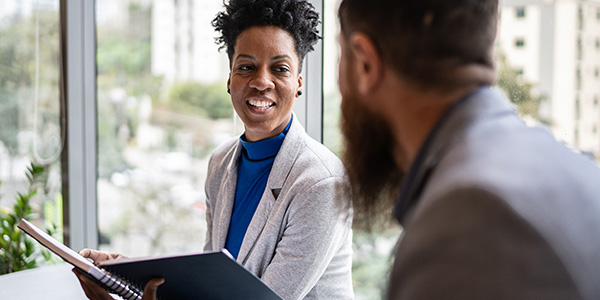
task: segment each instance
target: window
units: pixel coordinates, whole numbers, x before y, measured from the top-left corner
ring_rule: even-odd
[[[575,120],[580,120],[581,112],[581,105],[580,101],[579,96],[577,96],[575,102]]]
[[[599,119],[597,114],[588,113],[595,105],[590,98],[581,98],[581,103],[577,103],[577,96],[592,95],[597,94],[597,84],[586,84],[598,81],[600,70],[598,63],[598,54],[600,50],[600,39],[598,23],[594,22],[589,26],[585,26],[586,9],[591,11],[591,18],[597,13],[597,6],[588,9],[586,2],[581,2],[567,9],[559,3],[538,1],[527,4],[527,18],[535,18],[536,26],[528,27],[526,37],[522,32],[522,22],[511,14],[523,6],[512,3],[500,3],[500,17],[496,51],[498,75],[498,84],[512,99],[521,115],[527,115],[529,119],[535,119],[534,124],[539,124],[551,130],[557,139],[574,148],[593,153],[596,158],[600,158],[600,134],[594,134],[583,127],[575,135],[575,127],[584,124],[591,124]],[[518,70],[515,66],[522,67],[525,72],[524,76],[518,76]],[[591,38],[589,47],[585,40]]]
[[[16,0],[1,0],[0,5],[0,188],[0,210],[13,212],[13,207],[16,203],[17,193],[26,194],[29,187],[26,175],[28,166],[32,163],[43,166],[48,177],[37,189],[37,195],[29,199],[38,225],[45,228],[52,224],[58,227],[52,234],[61,240],[62,220],[62,176],[61,156],[64,145],[65,128],[61,122],[61,109],[64,105],[60,92],[61,76],[60,67],[59,0],[34,1],[30,3]]]
[[[216,36],[210,22],[222,7],[221,1],[97,1],[96,20],[97,34],[98,180],[98,221],[100,233],[100,248],[109,251],[113,250],[130,255],[147,255],[197,252],[203,249],[206,223],[204,216],[204,181],[209,155],[216,146],[225,140],[241,133],[242,125],[234,116],[226,86],[229,67],[225,51],[219,52],[214,40]]]
[[[576,84],[575,85],[577,90],[580,90],[581,88],[581,80],[582,82],[581,70],[578,66],[575,73],[576,77],[575,75]]]
[[[583,47],[582,46],[582,41],[581,37],[578,37],[577,42],[576,51],[577,59],[580,60],[581,60],[583,55],[582,52]]]
[[[515,14],[517,19],[522,19],[526,17],[526,8],[524,7],[516,7],[515,10]]]
[[[583,9],[580,5],[578,8],[578,20],[577,18],[578,25],[578,29],[583,30],[584,22],[584,16]]]

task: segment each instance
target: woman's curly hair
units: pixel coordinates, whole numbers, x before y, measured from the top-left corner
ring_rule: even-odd
[[[308,52],[312,50],[320,37],[318,28],[320,21],[318,13],[314,10],[314,6],[306,0],[230,0],[225,6],[225,11],[219,12],[212,22],[212,25],[216,31],[221,33],[221,36],[215,39],[217,44],[220,45],[219,50],[226,48],[227,53],[231,62],[236,41],[240,33],[249,28],[255,26],[263,26],[272,25],[283,29],[290,33],[294,40],[295,44],[295,49],[300,60],[300,66],[302,66],[303,59]]]

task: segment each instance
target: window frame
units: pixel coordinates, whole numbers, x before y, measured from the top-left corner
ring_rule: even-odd
[[[66,113],[67,139],[62,159],[64,172],[63,177],[63,212],[64,240],[67,245],[74,249],[91,248],[98,248],[98,238],[96,179],[97,169],[96,111],[96,94],[95,31],[95,0],[60,0],[62,42],[61,43],[63,80],[65,80]]]
[[[515,18],[518,19],[525,19],[526,17],[526,7],[524,6],[517,6],[519,7],[515,7]]]

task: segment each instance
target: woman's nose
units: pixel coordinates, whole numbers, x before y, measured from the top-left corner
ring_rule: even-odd
[[[271,75],[268,69],[263,68],[259,68],[249,83],[250,87],[256,89],[260,91],[267,91],[275,88],[274,83],[271,77]]]

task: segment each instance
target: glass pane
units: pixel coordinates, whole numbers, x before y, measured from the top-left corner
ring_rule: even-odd
[[[596,74],[600,64],[600,51],[596,44],[600,36],[600,23],[595,14],[600,8],[600,4],[592,1],[572,2],[558,2],[513,0],[503,2],[497,39],[496,56],[498,75],[497,85],[504,90],[516,107],[521,116],[531,125],[544,127],[553,133],[556,138],[575,150],[581,152],[592,159],[600,160],[600,135],[597,131],[600,121],[600,109],[594,102],[600,94],[600,80]]]
[[[62,241],[62,198],[61,175],[61,155],[63,147],[64,128],[61,124],[61,112],[62,104],[60,90],[60,53],[59,0],[24,1],[20,0],[1,0],[0,5],[0,208],[0,215],[3,226],[0,230],[0,239],[9,241],[10,231],[15,229],[9,215],[23,217],[15,207],[19,206],[18,197],[32,209],[27,218],[41,228],[50,229],[55,237]],[[4,273],[3,267],[8,265],[4,259],[10,256],[10,250],[0,248],[0,274]],[[39,264],[47,263],[37,251],[28,258],[36,257]],[[30,174],[28,169],[34,164],[36,172]],[[28,178],[28,174],[32,175],[33,185]]]
[[[323,133],[323,143],[333,152],[340,156],[342,138],[340,129],[338,125],[340,116],[340,104],[341,96],[338,89],[338,66],[340,51],[338,42],[339,30],[339,26],[337,14],[337,10],[341,1],[339,0],[325,0],[323,30],[323,87],[324,102],[323,107],[324,116]]]
[[[227,57],[214,43],[215,34],[210,22],[222,7],[221,1],[202,1],[96,0],[97,34],[98,184],[98,205],[100,240],[100,249],[132,256],[199,252],[203,250],[205,229],[204,183],[209,155],[216,145],[243,131],[242,124],[235,118],[226,89],[226,81],[229,70]]]

